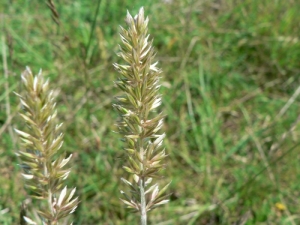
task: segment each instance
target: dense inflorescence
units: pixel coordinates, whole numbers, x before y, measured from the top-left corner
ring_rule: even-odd
[[[145,224],[146,218],[146,212],[160,205],[168,202],[164,193],[168,185],[160,190],[157,183],[151,185],[153,178],[159,177],[158,173],[164,166],[161,161],[166,157],[165,149],[161,146],[165,135],[159,132],[163,124],[164,114],[156,112],[161,103],[161,97],[159,93],[160,83],[159,84],[161,70],[156,67],[157,62],[154,62],[155,53],[152,44],[152,40],[149,41],[149,37],[147,25],[149,20],[144,18],[144,11],[142,7],[134,18],[128,12],[126,21],[129,28],[127,30],[121,27],[121,32],[120,34],[122,42],[119,55],[126,63],[124,65],[114,64],[114,66],[121,76],[115,83],[125,94],[116,98],[118,103],[114,105],[121,117],[117,124],[119,133],[124,137],[125,147],[128,157],[128,165],[123,167],[127,172],[133,175],[134,183],[122,178],[122,181],[130,187],[130,194],[122,193],[124,197],[122,201],[130,208],[141,213],[142,217],[142,224]]]
[[[22,149],[16,153],[21,162],[22,174],[25,180],[25,186],[29,194],[35,199],[40,200],[37,206],[37,210],[38,214],[41,219],[43,224],[52,225],[57,225],[59,220],[74,212],[78,204],[78,199],[73,197],[75,192],[75,188],[68,192],[66,185],[64,188],[64,182],[70,173],[70,169],[64,167],[70,160],[72,155],[66,158],[64,153],[60,150],[63,143],[63,134],[61,131],[62,124],[56,124],[56,117],[57,113],[55,106],[54,92],[49,90],[49,81],[45,82],[41,72],[35,77],[28,67],[22,74],[22,82],[25,90],[23,94],[17,94],[21,102],[21,107],[23,111],[20,115],[27,125],[27,131],[16,130],[22,141]],[[30,224],[36,224],[38,223],[27,217],[23,218]]]

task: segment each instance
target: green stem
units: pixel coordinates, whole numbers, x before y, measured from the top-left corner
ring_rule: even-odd
[[[141,207],[140,211],[141,215],[141,225],[147,225],[147,215],[146,206],[145,189],[145,179],[143,175],[139,178],[140,199]],[[143,138],[140,137],[137,143],[138,143],[137,148],[138,149],[140,150],[139,155],[140,153],[140,159],[141,157],[142,161],[140,164],[141,169],[142,171],[144,170],[144,166],[143,161],[144,163],[144,150],[143,145],[144,147]],[[141,119],[141,116],[139,112],[139,116]]]
[[[141,215],[141,225],[147,225],[147,214],[146,205],[147,207],[145,192],[145,180],[144,173],[145,167],[144,162],[145,164],[144,157],[144,138],[140,136],[139,139],[140,139],[138,143],[139,143],[138,149],[140,150],[140,157],[142,161],[140,166],[143,172],[141,173],[144,175],[140,176],[139,183],[140,194],[141,198],[140,199],[141,207],[140,211]],[[145,120],[145,118],[143,118],[143,114],[139,108],[139,116],[140,120]]]
[[[144,186],[145,182],[144,178],[141,178],[139,182],[140,191],[141,197],[141,225],[147,225],[147,217],[146,206],[145,191]]]

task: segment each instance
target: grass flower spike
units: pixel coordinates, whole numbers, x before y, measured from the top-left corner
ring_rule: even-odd
[[[75,192],[75,188],[70,191],[64,185],[64,181],[68,176],[71,170],[64,167],[70,160],[72,155],[66,158],[64,153],[62,153],[60,149],[63,143],[63,135],[61,131],[61,124],[56,124],[56,117],[55,100],[53,95],[53,91],[48,90],[49,85],[48,81],[45,82],[40,71],[35,78],[28,67],[22,74],[22,82],[25,90],[23,95],[18,94],[23,112],[19,114],[26,123],[28,129],[25,131],[16,130],[22,141],[22,149],[17,154],[21,161],[22,175],[25,180],[25,186],[31,196],[38,201],[38,208],[37,212],[41,220],[42,224],[49,225],[58,225],[60,220],[67,216],[75,210],[78,204],[78,198],[73,198]],[[25,216],[24,219],[28,224],[40,224]]]
[[[124,197],[122,200],[128,207],[140,213],[142,225],[147,224],[147,211],[168,202],[167,197],[164,193],[168,185],[160,190],[157,183],[151,184],[154,178],[158,177],[158,173],[164,166],[161,161],[166,157],[162,144],[165,134],[160,134],[159,132],[163,124],[163,114],[156,112],[161,103],[161,97],[158,93],[160,86],[159,81],[161,70],[156,67],[157,62],[153,62],[155,54],[152,44],[149,40],[148,27],[148,18],[144,19],[144,11],[142,7],[134,18],[128,13],[126,20],[129,28],[127,30],[121,27],[121,32],[120,34],[122,42],[119,55],[126,63],[124,65],[114,64],[114,66],[121,76],[115,83],[124,93],[124,95],[117,97],[117,102],[114,106],[120,114],[121,118],[117,125],[120,133],[123,137],[126,147],[125,147],[128,157],[128,165],[123,167],[126,171],[133,175],[133,183],[123,178],[122,181],[130,187],[130,194],[121,191]]]

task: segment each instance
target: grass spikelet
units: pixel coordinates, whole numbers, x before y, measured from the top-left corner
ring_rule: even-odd
[[[25,187],[32,198],[36,200],[37,212],[43,224],[52,225],[58,225],[60,220],[73,212],[76,208],[78,204],[78,198],[73,198],[75,192],[75,188],[70,192],[64,184],[64,180],[68,177],[70,170],[65,165],[70,161],[72,154],[65,159],[65,153],[60,150],[63,144],[63,134],[61,131],[61,124],[56,124],[56,117],[57,113],[55,107],[56,104],[53,91],[49,90],[49,82],[44,80],[41,70],[38,75],[34,76],[28,67],[21,75],[24,90],[24,94],[18,94],[23,112],[20,115],[27,125],[26,131],[16,130],[16,132],[22,141],[22,149],[16,153],[21,162],[22,174],[25,181]],[[30,224],[41,224],[33,220],[32,218],[24,217],[25,221]]]
[[[163,124],[163,114],[156,112],[161,103],[161,97],[158,92],[160,87],[159,81],[161,70],[157,68],[154,59],[155,53],[152,44],[152,40],[149,40],[148,27],[147,27],[149,19],[144,17],[144,10],[142,7],[136,16],[132,17],[128,11],[126,21],[128,26],[127,30],[121,27],[121,42],[119,56],[126,62],[122,65],[114,64],[115,69],[122,75],[115,83],[124,93],[124,95],[117,97],[117,102],[114,106],[119,113],[121,118],[117,124],[119,132],[124,138],[128,159],[128,165],[123,167],[127,172],[133,175],[134,182],[132,183],[122,177],[122,181],[130,187],[130,194],[121,191],[124,197],[121,199],[127,206],[135,211],[140,213],[142,225],[147,224],[147,211],[168,202],[167,197],[164,193],[168,185],[160,190],[157,183],[151,184],[154,178],[158,177],[158,172],[165,167],[162,162],[166,155],[162,145],[165,134],[160,134],[159,132]]]

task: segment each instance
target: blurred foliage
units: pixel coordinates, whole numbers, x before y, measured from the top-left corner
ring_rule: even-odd
[[[0,78],[0,189],[0,223],[5,224],[17,224],[22,201],[26,199],[15,153],[18,148],[12,128],[24,126],[17,116],[19,104],[13,91],[20,92],[20,74],[28,64],[35,73],[41,68],[50,80],[51,87],[59,91],[58,110],[59,121],[64,121],[65,143],[63,147],[67,152],[74,154],[72,172],[68,181],[71,186],[77,186],[81,202],[74,216],[75,224],[136,224],[138,220],[134,214],[130,214],[119,200],[120,178],[126,175],[121,168],[124,163],[122,143],[114,133],[117,114],[111,107],[118,90],[112,84],[118,75],[111,64],[119,61],[117,57],[119,25],[123,25],[127,9],[134,15],[141,6],[145,6],[145,13],[150,18],[149,31],[154,39],[154,45],[158,53],[159,67],[163,68],[162,81],[163,104],[162,109],[167,116],[164,129],[167,133],[166,148],[169,155],[163,175],[171,180],[171,203],[150,213],[150,224],[234,224],[247,219],[246,224],[299,224],[299,187],[300,173],[298,147],[300,131],[298,123],[299,105],[300,43],[299,39],[300,27],[298,16],[300,5],[299,1],[222,0],[204,1],[191,0],[119,1],[115,0],[89,1],[52,0],[60,17],[55,16],[45,1],[15,0],[2,0],[0,4],[1,14],[1,72],[7,70]],[[278,204],[282,204],[284,208],[277,208]]]

